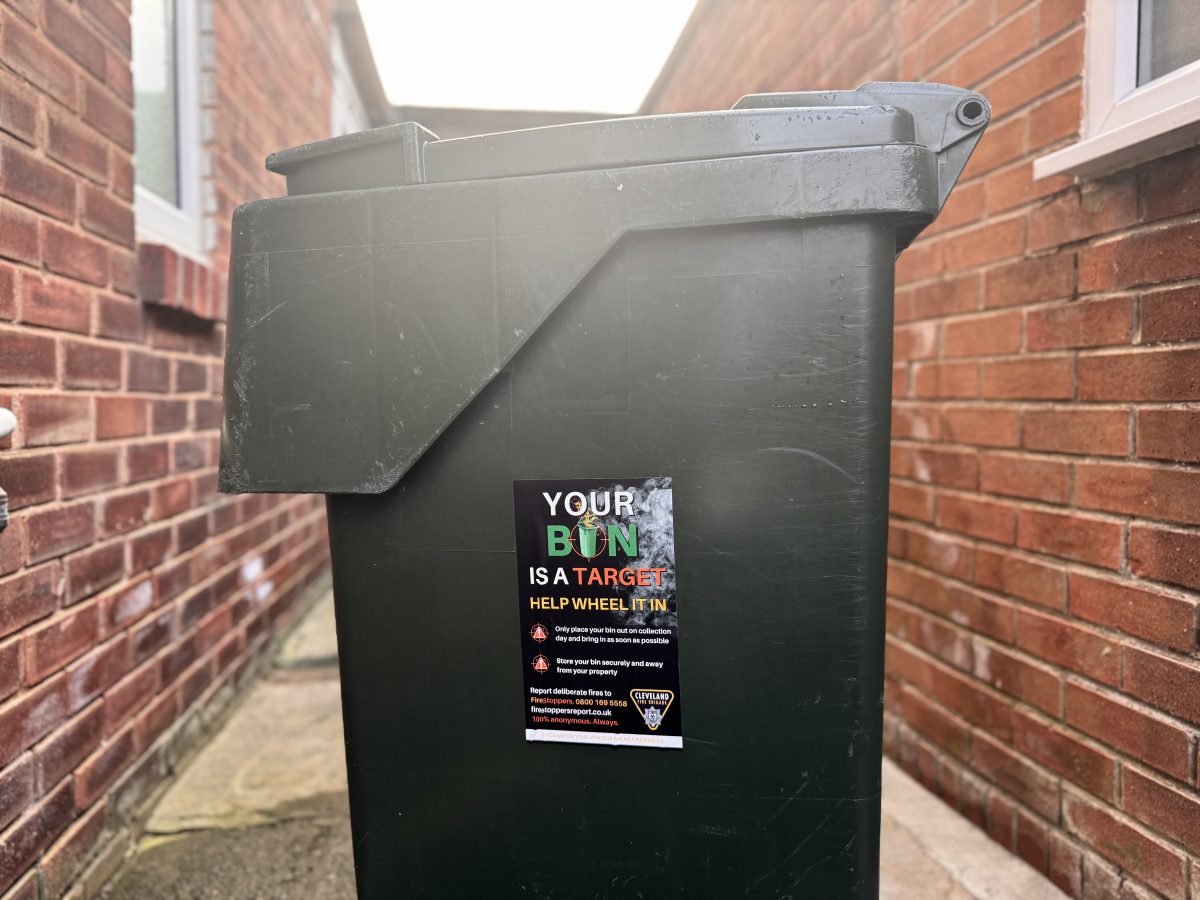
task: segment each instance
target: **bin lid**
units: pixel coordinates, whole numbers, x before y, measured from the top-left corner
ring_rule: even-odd
[[[732,110],[606,119],[444,140],[413,122],[301,145],[269,155],[267,169],[287,176],[290,195],[418,183],[454,182],[764,154],[905,143],[923,144],[936,152],[977,132],[990,111],[983,97],[939,84],[870,83],[854,91],[802,92],[744,96]],[[963,97],[947,117],[946,93]]]

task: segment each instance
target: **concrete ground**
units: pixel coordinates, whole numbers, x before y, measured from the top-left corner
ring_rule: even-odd
[[[256,684],[211,743],[201,750],[158,804],[136,853],[101,894],[110,900],[355,900],[341,725],[332,599],[328,594],[318,602],[286,640],[268,678]],[[887,760],[884,765],[880,896],[886,900],[1061,900],[1065,895],[934,797]]]

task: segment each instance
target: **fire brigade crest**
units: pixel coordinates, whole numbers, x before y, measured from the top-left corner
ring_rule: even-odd
[[[641,715],[646,726],[652,731],[656,731],[663,722],[665,715],[675,696],[674,692],[669,690],[643,689],[636,689],[630,690],[630,695],[635,707]]]

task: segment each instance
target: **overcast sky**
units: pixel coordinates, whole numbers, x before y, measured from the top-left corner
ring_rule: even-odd
[[[696,0],[357,0],[370,37],[375,60],[391,103],[398,105],[546,109],[628,113],[636,111],[671,50]]]

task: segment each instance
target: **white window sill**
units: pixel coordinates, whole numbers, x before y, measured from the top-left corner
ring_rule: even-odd
[[[191,216],[141,186],[135,188],[135,210],[136,238],[139,243],[163,244],[180,254],[203,264],[208,264],[204,246],[202,220]]]

